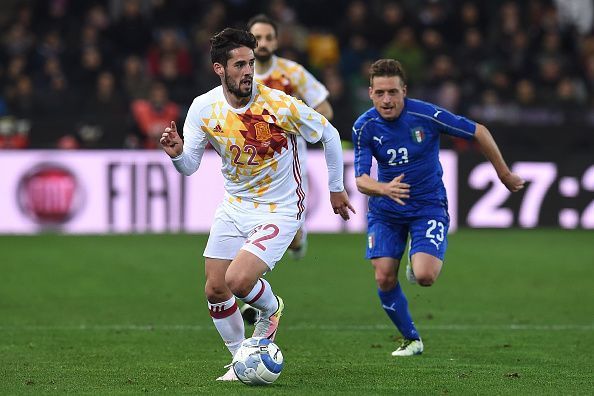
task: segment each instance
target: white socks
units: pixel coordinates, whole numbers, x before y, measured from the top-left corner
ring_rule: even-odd
[[[219,303],[214,303],[208,302],[209,311],[215,326],[233,357],[240,346],[245,337],[244,321],[236,303],[235,297],[231,297],[229,300]],[[267,317],[271,316],[278,308],[278,301],[271,288],[269,283],[261,277],[250,293],[246,296],[239,299],[244,302],[258,309]]]
[[[244,302],[260,310],[263,316],[268,317],[275,313],[278,308],[278,301],[271,288],[270,284],[264,279],[261,277],[252,290],[246,297],[237,297]]]
[[[240,346],[245,337],[244,322],[234,297],[232,297],[228,300],[221,303],[208,303],[209,310],[215,326],[233,357]]]

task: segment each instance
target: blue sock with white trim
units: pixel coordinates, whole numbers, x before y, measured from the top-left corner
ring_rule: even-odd
[[[409,311],[407,300],[402,290],[399,281],[394,288],[394,289],[387,291],[378,290],[378,295],[382,303],[382,307],[403,336],[404,338],[412,340],[419,340],[420,336],[415,326]]]

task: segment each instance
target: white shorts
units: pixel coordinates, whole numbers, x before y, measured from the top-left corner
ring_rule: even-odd
[[[303,220],[298,220],[293,216],[253,210],[248,210],[229,204],[226,199],[217,209],[203,257],[233,260],[240,249],[246,250],[257,256],[272,270],[276,264],[282,257],[298,230],[303,224]]]

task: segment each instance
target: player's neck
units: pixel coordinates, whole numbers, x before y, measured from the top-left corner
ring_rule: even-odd
[[[271,58],[267,61],[256,61],[255,64],[255,72],[260,75],[265,74],[270,70],[273,64],[273,57],[269,57]]]
[[[239,97],[234,94],[228,90],[224,83],[223,86],[223,93],[228,104],[232,107],[236,109],[238,109],[244,107],[251,99],[251,93],[249,96],[245,97]]]

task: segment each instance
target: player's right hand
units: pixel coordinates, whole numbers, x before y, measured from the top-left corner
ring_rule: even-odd
[[[402,199],[409,198],[410,190],[410,185],[402,182],[405,175],[401,174],[393,179],[388,183],[384,183],[384,189],[383,194],[389,197],[396,202],[401,205],[405,205],[405,203]]]
[[[176,157],[182,154],[183,150],[183,141],[177,132],[175,121],[171,121],[171,126],[165,129],[161,136],[160,141],[162,147],[167,154],[172,158]]]

